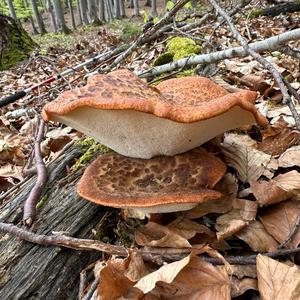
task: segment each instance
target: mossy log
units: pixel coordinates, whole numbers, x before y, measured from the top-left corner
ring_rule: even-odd
[[[258,9],[253,11],[252,10],[251,17],[266,16],[276,16],[282,13],[290,13],[298,11],[300,11],[300,1],[298,0],[294,2],[283,3],[275,5],[275,6],[262,9]]]
[[[20,24],[10,17],[0,14],[0,70],[4,70],[10,68],[18,62],[27,59],[29,55],[37,46]]]
[[[101,253],[71,250],[58,247],[45,247],[26,242],[12,236],[0,232],[0,299],[6,300],[24,299],[28,300],[35,299],[51,300],[68,299],[78,299],[80,272],[90,263],[98,259]],[[106,209],[79,198],[76,192],[76,183],[82,172],[82,169],[71,175],[67,175],[66,168],[74,163],[74,159],[82,154],[81,150],[72,147],[63,154],[48,169],[49,174],[42,207],[38,209],[38,216],[31,230],[39,234],[49,235],[53,232],[61,232],[71,236],[83,238],[92,238],[91,230],[99,223]],[[25,185],[15,197],[0,208],[0,221],[16,224],[21,227],[22,209],[23,203],[33,186],[34,178]]]

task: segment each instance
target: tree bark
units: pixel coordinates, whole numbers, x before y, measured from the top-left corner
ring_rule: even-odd
[[[31,0],[32,7],[35,18],[38,25],[38,26],[40,32],[40,34],[44,34],[47,33],[45,27],[43,20],[38,10],[38,6],[37,5],[36,0]]]
[[[99,25],[101,23],[97,15],[97,10],[95,0],[87,0],[88,10],[89,19],[89,23],[96,25]]]
[[[296,2],[282,3],[278,4],[272,7],[268,7],[268,8],[254,10],[251,14],[251,16],[256,17],[263,15],[268,16],[276,16],[282,13],[287,13],[287,12],[291,13],[293,12],[300,11],[300,2],[298,1],[294,1]]]
[[[31,51],[37,46],[26,32],[19,23],[14,20],[13,18],[6,16],[0,14],[0,70],[8,69],[18,62],[27,59]]]
[[[63,10],[62,5],[60,0],[53,0],[55,16],[56,16],[57,30],[59,33],[63,33],[67,34],[70,33],[70,29],[66,26],[64,18]]]
[[[98,0],[98,15],[99,19],[101,22],[105,22],[106,21],[105,16],[105,9],[104,0]]]
[[[134,16],[140,16],[139,5],[139,4],[138,0],[133,0],[134,8]]]
[[[17,21],[17,17],[13,4],[12,0],[7,0],[7,3],[9,8],[10,16],[16,21]]]
[[[74,12],[72,4],[72,0],[68,0],[68,4],[70,12],[71,17],[72,27],[75,31],[76,28],[76,24],[75,19]]]
[[[88,25],[89,23],[87,15],[87,0],[79,0],[80,6],[81,16],[82,22],[84,25]]]
[[[30,12],[29,19],[32,26],[32,29],[34,34],[38,34],[38,32],[34,23],[34,21],[31,15],[31,14]],[[29,5],[28,0],[24,0],[24,4],[25,8],[29,11]]]
[[[151,13],[153,17],[156,17],[158,15],[157,10],[157,1],[155,0],[151,0]]]
[[[101,253],[70,250],[58,247],[45,247],[32,244],[4,234],[0,233],[0,299],[22,299],[31,300],[35,299],[78,300],[79,275],[84,267],[99,258]],[[38,217],[32,229],[35,233],[48,234],[52,232],[63,232],[71,236],[86,238],[92,238],[92,230],[100,221],[106,209],[79,198],[76,192],[76,184],[82,170],[68,177],[65,169],[72,164],[75,158],[82,154],[80,150],[73,147],[60,156],[58,160],[49,167],[49,176],[47,185],[43,195],[48,197],[43,207],[38,210]],[[1,222],[20,224],[22,216],[22,206],[34,183],[34,178],[23,187],[21,191],[0,209],[0,218]]]
[[[46,0],[45,5],[46,3],[46,10],[48,13],[50,17],[53,29],[53,30],[56,34],[58,31],[57,25],[53,9],[52,4],[50,0]]]

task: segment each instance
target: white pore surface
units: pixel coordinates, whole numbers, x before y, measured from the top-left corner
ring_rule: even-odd
[[[88,107],[80,108],[66,115],[56,117],[55,121],[61,122],[81,132],[93,137],[98,141],[124,156],[148,159],[155,156],[162,155],[170,156],[188,151],[227,131],[241,126],[255,123],[255,119],[251,113],[235,105],[234,108],[219,116],[206,120],[190,123],[180,123],[157,117],[151,114],[129,110],[102,110]]]

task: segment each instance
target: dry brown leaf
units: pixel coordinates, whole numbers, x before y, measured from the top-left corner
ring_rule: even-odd
[[[292,197],[292,193],[286,191],[279,187],[276,181],[271,179],[270,181],[251,181],[250,183],[252,190],[253,193],[256,199],[260,206],[266,206],[272,204],[278,203],[286,200]]]
[[[20,166],[16,166],[11,164],[5,164],[7,165],[0,166],[0,177],[4,177],[5,178],[10,177],[18,179],[19,181],[23,180],[22,169],[24,169]]]
[[[191,255],[179,261],[175,262],[162,267],[157,271],[150,274],[140,280],[135,286],[145,293],[151,292],[154,295],[158,295],[157,299],[172,300],[216,300],[227,300],[231,299],[230,294],[230,283],[228,275],[225,269],[221,270],[204,261],[199,257]]]
[[[234,277],[232,277],[231,280],[231,294],[232,298],[240,296],[244,294],[248,289],[256,290],[258,289],[257,284],[257,280],[252,278],[245,278],[241,280],[238,279]]]
[[[214,189],[222,193],[224,196],[219,199],[205,202],[198,205],[194,208],[188,211],[182,212],[183,216],[190,219],[194,219],[199,218],[207,214],[212,213],[225,213],[231,210],[233,203],[236,198],[238,187],[237,180],[233,174],[227,173],[220,182],[218,182]]]
[[[131,299],[135,299],[139,299],[142,293],[137,289],[133,287],[136,281],[143,277],[149,272],[142,259],[140,255],[136,252],[130,252],[128,259],[121,259],[113,258],[108,261],[106,267],[100,268],[100,276],[101,280],[98,286],[98,294],[101,300],[105,300],[122,299],[118,297],[124,296],[124,299],[130,299],[126,296],[130,294]]]
[[[288,237],[290,233],[293,229],[297,219],[297,217],[300,212],[299,203],[296,201],[285,201],[270,207],[262,214],[261,214],[259,218],[270,235],[271,235],[280,243],[285,242]],[[286,245],[289,248],[295,248],[299,245],[300,241],[300,228],[298,228],[291,242]]]
[[[263,152],[256,149],[256,142],[249,137],[249,136],[230,133],[225,135],[224,141],[222,144],[222,150],[225,155],[227,163],[236,170],[238,178],[243,182],[255,181],[261,176],[263,175],[269,178],[273,178],[273,173],[277,168],[277,164],[274,164],[271,156]]]
[[[183,237],[165,226],[153,222],[149,222],[148,224],[137,229],[135,233],[135,240],[138,245],[146,246],[165,247],[184,248],[191,247],[190,243]]]
[[[259,254],[256,259],[257,265],[258,283],[258,287],[262,300],[296,300],[300,299],[300,270],[295,266],[291,267],[285,264],[265,256]]]
[[[279,167],[286,168],[293,167],[295,166],[300,167],[300,145],[296,145],[298,146],[294,146],[288,149],[279,157],[278,161]]]
[[[236,234],[236,236],[248,244],[251,248],[253,250],[257,252],[265,252],[274,251],[278,248],[278,244],[271,235],[267,232],[262,224],[258,221],[251,221],[248,226]]]
[[[300,196],[300,173],[295,170],[288,172],[287,173],[278,175],[274,180],[277,182],[277,186],[286,191],[293,194],[295,197]]]
[[[235,234],[245,227],[247,226],[247,222],[243,220],[240,214],[239,210],[234,209],[229,212],[218,217],[216,221],[217,236],[218,240],[226,239],[227,238]]]
[[[286,151],[290,147],[299,143],[300,139],[300,131],[290,129],[287,124],[282,117],[272,126],[262,132],[262,136],[263,138],[262,142],[258,143],[258,149],[268,154],[275,156],[280,155]]]

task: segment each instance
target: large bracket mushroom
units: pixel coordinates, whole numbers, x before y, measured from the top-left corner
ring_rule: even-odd
[[[86,169],[77,186],[77,191],[81,197],[101,205],[120,208],[128,208],[141,210],[147,213],[161,213],[188,210],[203,202],[220,198],[222,194],[212,189],[215,185],[224,175],[226,170],[226,166],[220,159],[209,153],[205,149],[200,148],[181,154],[172,157],[166,156],[161,156],[146,160],[126,157],[115,153],[101,155],[90,165]]]
[[[160,155],[173,155],[184,152],[199,146],[211,139],[224,132],[245,125],[257,123],[261,125],[267,125],[267,120],[257,110],[254,105],[257,96],[256,92],[245,90],[235,93],[230,93],[207,78],[195,76],[167,80],[161,83],[155,88],[149,86],[142,80],[127,70],[118,70],[105,75],[100,74],[89,78],[86,86],[64,92],[54,101],[46,105],[43,110],[42,115],[45,120],[51,120],[61,122],[95,138],[99,142],[109,147],[118,153],[129,157],[144,158],[149,158]]]

